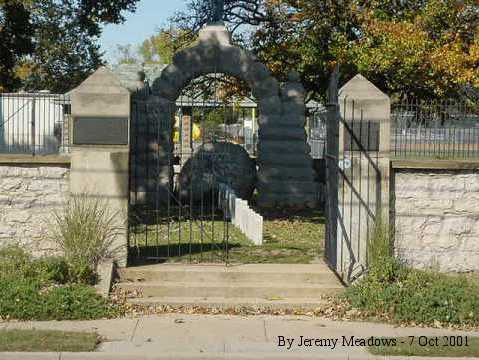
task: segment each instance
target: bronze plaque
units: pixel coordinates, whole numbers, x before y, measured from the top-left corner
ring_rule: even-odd
[[[111,118],[79,117],[74,119],[73,136],[73,144],[78,145],[128,145],[128,118]]]

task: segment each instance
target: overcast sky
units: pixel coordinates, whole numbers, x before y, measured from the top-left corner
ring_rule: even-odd
[[[185,0],[141,0],[138,4],[138,8],[135,13],[127,15],[125,24],[119,25],[111,25],[105,26],[100,42],[101,42],[102,49],[105,53],[105,59],[109,62],[115,62],[117,53],[116,48],[117,44],[123,45],[130,44],[136,45],[155,33],[158,28],[167,24],[168,18],[173,15],[175,11],[185,9]]]

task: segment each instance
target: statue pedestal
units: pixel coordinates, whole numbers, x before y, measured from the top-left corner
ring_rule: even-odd
[[[231,38],[231,34],[226,28],[222,21],[219,22],[209,23],[199,31],[199,40],[208,42],[213,41],[217,42],[224,45],[230,45],[232,40]]]

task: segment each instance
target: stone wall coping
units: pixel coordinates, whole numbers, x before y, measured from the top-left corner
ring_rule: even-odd
[[[71,161],[69,156],[59,155],[34,155],[36,156],[25,154],[0,154],[0,165],[59,165],[70,166]]]
[[[442,170],[479,170],[479,160],[392,160],[391,163],[393,169],[418,169],[435,170],[433,169]]]

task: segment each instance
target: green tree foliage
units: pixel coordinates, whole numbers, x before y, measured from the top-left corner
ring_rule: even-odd
[[[101,33],[101,26],[110,23],[120,23],[125,20],[123,15],[125,11],[135,11],[137,0],[104,0],[100,1],[82,0],[67,1],[63,0],[0,0],[0,37],[2,49],[1,55],[2,63],[2,74],[0,78],[0,86],[5,90],[13,91],[22,88],[29,90],[47,89],[58,92],[69,90],[77,85],[102,63],[100,49],[97,41]]]
[[[118,52],[118,64],[133,64],[137,63],[154,64],[170,64],[172,61],[173,55],[178,51],[192,44],[196,38],[192,32],[188,31],[173,28],[169,29],[160,29],[156,34],[145,40],[137,47],[131,44],[117,46]]]
[[[243,34],[242,39],[247,39],[246,45],[259,56],[276,76],[284,79],[289,71],[298,70],[302,76],[303,82],[311,95],[325,96],[328,76],[336,65],[340,65],[343,82],[361,71],[383,90],[392,95],[425,98],[460,96],[465,88],[477,88],[479,84],[478,36],[479,32],[479,4],[474,0],[418,0],[408,1],[386,0],[327,0],[317,1],[295,0],[225,0],[225,18],[229,27],[235,32]],[[178,27],[196,31],[212,17],[208,0],[190,0],[187,11],[178,13],[172,20]],[[243,36],[246,31],[250,36]]]
[[[356,69],[389,92],[401,95],[427,98],[460,96],[464,87],[468,85],[479,87],[479,7],[473,3],[439,0],[430,0],[419,10],[407,13],[406,20],[377,16],[377,11],[371,10],[362,14],[362,35],[360,39],[349,46],[347,62],[354,64]]]
[[[160,29],[157,34],[144,41],[139,48],[139,53],[145,63],[155,63],[168,64],[172,62],[173,54],[189,45],[195,40],[195,36],[192,36],[191,33],[183,30],[178,30],[173,28],[171,29]]]
[[[134,47],[130,44],[125,44],[127,45],[117,45],[117,60],[118,64],[136,64],[140,62],[139,58],[138,60],[138,55]]]
[[[33,51],[33,44],[31,40],[31,35],[33,27],[30,21],[30,14],[26,7],[22,2],[9,0],[0,0],[0,91],[13,89],[19,86],[19,80],[15,75],[14,68],[21,57],[30,53]]]
[[[354,2],[346,0],[342,2],[328,0],[319,2],[272,1],[268,3],[268,7],[266,21],[256,30],[252,40],[251,47],[269,67],[275,76],[284,80],[290,71],[295,70],[301,74],[303,83],[310,94],[325,94],[328,84],[328,78],[338,62],[344,57],[345,44],[357,41],[359,25],[357,17],[354,11]],[[342,72],[344,77],[354,72],[350,64],[343,63]]]

